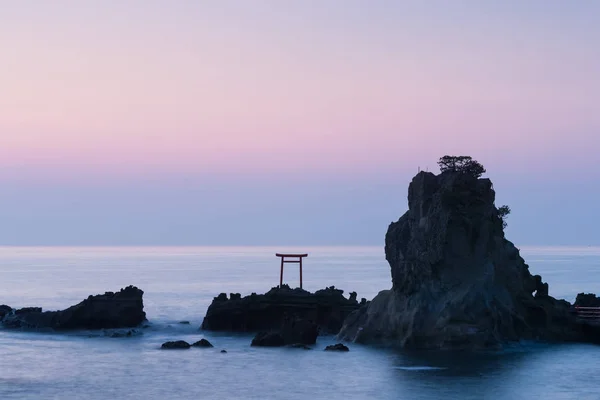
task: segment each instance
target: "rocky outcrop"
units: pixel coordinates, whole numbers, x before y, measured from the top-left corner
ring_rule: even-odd
[[[191,346],[195,347],[206,348],[210,348],[214,347],[208,340],[203,338],[196,342],[191,345]]]
[[[161,349],[188,349],[192,346],[191,345],[185,341],[181,340],[177,340],[179,341],[170,341],[166,342],[161,345]]]
[[[42,308],[36,307],[23,308],[6,312],[1,321],[2,325],[7,328],[34,329],[72,330],[81,329],[90,329],[131,328],[137,326],[147,319],[143,308],[143,291],[131,285],[117,292],[107,292],[102,295],[90,296],[78,304],[61,311],[42,311]]]
[[[422,171],[413,178],[408,191],[408,211],[396,222],[390,225],[385,238],[385,255],[391,268],[392,288],[381,292],[367,305],[348,317],[339,335],[343,339],[365,343],[384,343],[411,348],[486,348],[499,346],[506,342],[524,339],[563,340],[580,340],[581,336],[568,302],[548,296],[548,285],[538,276],[532,276],[518,249],[504,237],[502,220],[494,203],[495,195],[491,181],[463,173],[449,171],[438,175]]]
[[[11,307],[6,305],[0,305],[0,321],[2,321],[5,316],[13,311]]]
[[[294,317],[304,321],[310,321],[318,326],[319,332],[335,334],[339,331],[345,318],[361,306],[356,299],[356,293],[351,293],[349,300],[343,296],[343,291],[332,287],[312,293],[298,288],[292,289],[284,284],[281,288],[275,287],[263,295],[252,294],[242,298],[240,294],[231,294],[229,298],[223,293],[216,297],[208,309],[202,324],[202,329],[218,331],[261,332],[280,331],[287,319]],[[366,304],[366,300],[362,298],[362,304]]]
[[[576,298],[574,305],[574,306],[583,307],[600,307],[600,297],[598,297],[594,294],[590,293],[579,293]]]
[[[341,343],[336,343],[338,344],[326,346],[325,351],[329,351],[348,352],[349,350],[349,348],[343,344]]]

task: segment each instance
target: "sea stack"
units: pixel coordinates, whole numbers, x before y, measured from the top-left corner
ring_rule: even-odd
[[[391,269],[392,288],[381,292],[368,304],[346,318],[338,338],[364,343],[383,343],[402,347],[450,349],[461,348],[495,348],[507,342],[528,339],[557,340],[561,341],[578,340],[582,337],[567,301],[554,299],[548,295],[548,287],[538,275],[532,276],[518,249],[505,238],[502,214],[495,205],[495,194],[491,180],[479,177],[486,170],[474,171],[454,166],[437,175],[430,172],[419,172],[411,181],[408,191],[408,210],[400,219],[389,226],[385,239],[385,255]]]

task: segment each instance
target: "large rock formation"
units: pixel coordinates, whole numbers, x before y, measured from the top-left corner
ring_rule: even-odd
[[[343,339],[366,343],[387,343],[404,347],[427,348],[481,348],[498,346],[505,342],[523,339],[578,340],[582,337],[568,302],[548,297],[548,287],[539,276],[532,276],[517,248],[504,237],[502,220],[494,203],[495,195],[491,181],[464,173],[450,171],[437,175],[427,172],[419,172],[410,183],[408,194],[408,211],[396,222],[390,225],[385,238],[385,254],[391,268],[392,288],[381,292],[366,306],[349,316],[339,335]]]
[[[129,286],[116,293],[108,292],[102,295],[90,296],[78,304],[61,311],[49,311],[43,312],[42,308],[36,307],[24,308],[7,312],[0,320],[3,326],[10,328],[67,330],[86,329],[128,328],[137,326],[147,319],[143,308],[143,291],[133,286]]]
[[[231,294],[229,299],[224,292],[215,298],[209,307],[202,324],[202,329],[218,331],[256,332],[263,331],[279,331],[291,317],[299,318],[306,321],[311,321],[318,325],[320,332],[334,334],[338,333],[345,318],[352,312],[358,309],[360,305],[356,299],[356,293],[351,293],[349,300],[343,296],[343,291],[332,287],[312,293],[299,288],[291,289],[286,285],[275,287],[263,295],[252,294],[242,298],[240,294]],[[367,304],[364,298],[362,304]]]

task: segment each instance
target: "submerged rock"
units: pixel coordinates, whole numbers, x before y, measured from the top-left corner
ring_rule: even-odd
[[[166,342],[161,345],[161,349],[188,349],[192,346],[191,345],[185,341],[181,340],[177,340],[179,341],[170,341]]]
[[[142,335],[142,332],[138,330],[134,329],[128,329],[130,330],[121,331],[123,330],[116,331],[112,331],[104,332],[105,336],[108,336],[112,338],[116,338],[131,337],[138,336]]]
[[[210,348],[214,347],[209,341],[203,338],[203,339],[200,340],[192,344],[193,348],[194,347]]]
[[[295,348],[307,350],[312,350],[312,348],[304,344],[300,343],[296,343],[289,346],[291,348]]]
[[[335,334],[339,331],[345,318],[352,312],[360,307],[354,294],[349,300],[343,296],[343,291],[332,287],[312,293],[298,288],[292,289],[286,285],[272,289],[264,295],[251,294],[242,298],[240,294],[230,294],[229,300],[225,292],[216,297],[208,309],[202,324],[202,329],[218,331],[256,332],[263,331],[276,331],[282,328],[285,319],[289,316],[295,316],[307,321],[313,321],[323,333]]]
[[[102,295],[90,296],[78,304],[61,311],[48,311],[44,312],[38,307],[31,307],[19,309],[5,314],[1,320],[3,325],[8,328],[37,329],[43,329],[47,328],[59,330],[92,329],[129,328],[136,327],[147,319],[143,308],[143,291],[133,286],[129,286],[116,293],[108,292]]]
[[[419,348],[477,348],[496,347],[505,342],[523,339],[563,340],[580,340],[581,335],[567,301],[554,299],[548,295],[548,285],[538,276],[532,276],[518,249],[504,236],[502,219],[495,205],[495,193],[490,179],[479,179],[469,174],[449,171],[438,175],[422,171],[413,178],[408,191],[408,211],[396,222],[390,225],[385,238],[385,256],[391,268],[392,289],[382,291],[368,305],[348,316],[338,338],[364,343],[385,343],[397,346]]]
[[[342,343],[338,343],[338,344],[326,346],[325,351],[335,351],[348,352],[349,350],[349,348],[343,344]]]

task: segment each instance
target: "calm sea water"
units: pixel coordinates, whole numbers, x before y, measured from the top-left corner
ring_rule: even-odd
[[[314,350],[251,348],[249,335],[218,334],[199,331],[198,327],[212,298],[222,292],[263,292],[278,284],[279,264],[274,255],[276,251],[309,251],[304,268],[304,287],[310,291],[332,285],[371,299],[379,290],[391,287],[390,273],[381,247],[248,248],[0,248],[0,302],[16,307],[41,306],[47,309],[63,309],[93,294],[115,291],[132,283],[143,289],[145,309],[151,325],[140,337],[112,338],[101,332],[78,332],[66,334],[28,333],[0,330],[0,399],[305,399],[309,396],[318,399],[600,399],[600,346],[522,343],[499,353],[410,352],[351,345],[351,352],[342,354],[323,352],[325,345],[335,342],[333,337],[320,337]],[[528,248],[521,251],[534,273],[540,273],[549,284],[551,294],[572,301],[579,291],[600,292],[600,248]],[[193,341],[207,337],[217,348],[168,351],[158,349],[163,341],[179,339]],[[295,287],[298,283],[298,268],[286,267],[284,279]],[[182,320],[190,321],[190,325],[178,324]]]

